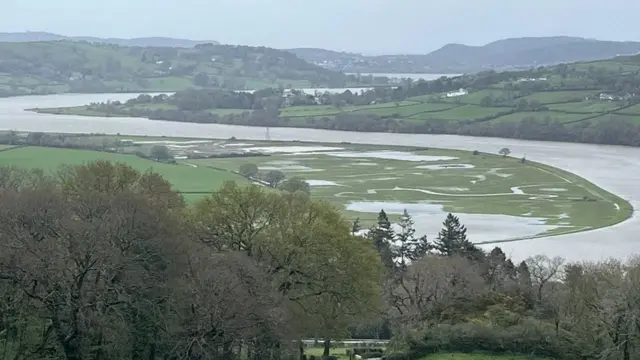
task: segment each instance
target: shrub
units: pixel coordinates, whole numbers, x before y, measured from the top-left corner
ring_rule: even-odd
[[[465,323],[452,326],[442,324],[426,331],[422,339],[411,344],[409,353],[405,355],[407,359],[416,359],[422,356],[439,352],[454,352],[471,353],[475,352],[523,354],[554,358],[571,359],[580,359],[579,351],[568,333],[560,332],[557,336],[553,326],[530,319],[524,319],[516,325],[500,328],[478,323]]]
[[[383,354],[384,352],[384,350],[380,348],[362,347],[358,347],[360,348],[354,348],[353,350],[353,354],[363,356],[364,354],[371,353],[378,353]]]

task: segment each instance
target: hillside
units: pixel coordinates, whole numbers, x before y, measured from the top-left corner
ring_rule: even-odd
[[[310,95],[302,92],[284,92],[278,89],[266,89],[252,94],[205,90],[182,91],[170,97],[156,97],[144,96],[124,103],[98,104],[75,108],[39,109],[40,112],[73,115],[145,117],[158,120],[262,126],[283,126],[370,132],[390,132],[467,135],[640,146],[640,54],[600,61],[564,64],[527,70],[499,72],[489,71],[452,78],[416,82],[409,88],[378,88],[358,94],[347,91],[341,94]]]
[[[123,92],[146,91],[178,91],[193,87],[204,88],[250,89],[269,87],[318,87],[322,86],[337,87],[344,86],[348,80],[347,76],[310,64],[294,55],[284,51],[261,47],[218,45],[198,45],[194,48],[186,49],[163,47],[125,47],[114,45],[67,41],[42,42],[0,42],[0,96],[70,92]]]
[[[197,40],[181,39],[165,37],[144,37],[127,39],[121,38],[104,38],[77,36],[73,37],[44,32],[22,32],[6,33],[0,33],[0,42],[26,42],[57,41],[65,40],[74,41],[85,41],[93,43],[100,43],[117,45],[121,46],[164,47],[192,48],[201,44],[219,44],[219,42],[211,40]]]
[[[605,41],[572,37],[532,37],[528,38],[515,38],[500,40],[481,46],[471,46],[459,44],[449,44],[428,54],[422,55],[409,55],[401,54],[395,55],[367,56],[356,54],[339,53],[340,57],[332,56],[324,50],[312,52],[307,49],[294,49],[288,50],[308,61],[332,69],[339,69],[346,72],[419,73],[469,73],[490,69],[499,70],[582,61],[590,61],[610,58],[621,55],[630,55],[640,52],[640,42],[627,42]],[[327,56],[325,63],[322,59],[323,55]]]

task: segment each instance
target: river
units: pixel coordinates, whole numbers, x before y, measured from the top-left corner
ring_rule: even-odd
[[[271,140],[293,140],[327,142],[338,142],[347,141],[355,143],[419,146],[495,152],[502,147],[510,148],[513,156],[519,157],[526,154],[527,159],[544,163],[573,172],[614,193],[629,201],[636,209],[640,208],[640,148],[579,144],[440,135],[372,133],[363,133],[291,128],[270,128]],[[125,100],[137,94],[66,94],[59,95],[20,97],[0,99],[0,130],[84,133],[98,133],[205,138],[227,138],[234,136],[239,139],[264,140],[265,128],[225,125],[169,122],[135,118],[106,118],[39,114],[22,110],[28,108],[83,105],[92,102],[103,102],[107,100]],[[504,251],[515,259],[520,260],[534,254],[543,253],[549,256],[560,256],[572,261],[599,260],[611,257],[625,258],[640,251],[640,228],[640,220],[635,214],[631,219],[611,227],[586,232],[500,244]]]

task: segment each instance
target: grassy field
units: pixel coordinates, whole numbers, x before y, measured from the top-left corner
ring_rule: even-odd
[[[451,99],[432,99],[434,96],[411,98],[405,101],[365,105],[351,105],[339,107],[328,105],[316,105],[285,107],[280,109],[280,117],[289,117],[291,126],[305,122],[307,118],[315,118],[332,117],[342,113],[369,114],[415,122],[439,120],[450,121],[466,121],[477,120],[493,122],[517,122],[529,116],[541,120],[548,118],[563,123],[575,123],[585,119],[610,113],[628,116],[640,115],[640,105],[628,107],[623,103],[618,101],[584,100],[589,95],[594,95],[594,91],[550,91],[534,93],[523,97],[516,91],[485,89]],[[123,105],[115,112],[108,113],[104,110],[88,106],[34,109],[36,112],[69,115],[98,116],[125,116],[132,107]],[[497,99],[515,104],[520,99],[535,100],[549,108],[542,111],[520,111],[506,115],[501,115],[515,109],[506,105],[500,106],[484,106],[479,104],[488,96]],[[222,116],[252,111],[245,109],[210,109],[209,112]],[[164,104],[132,105],[137,108],[152,108],[175,109],[174,105]]]
[[[0,151],[0,165],[14,165],[27,168],[39,168],[49,172],[53,172],[63,165],[75,165],[97,160],[106,160],[125,163],[142,172],[152,170],[160,174],[173,185],[175,190],[187,193],[200,193],[198,194],[184,194],[187,195],[202,195],[213,191],[220,187],[224,181],[230,180],[246,182],[244,178],[225,171],[202,167],[197,168],[182,164],[178,165],[165,164],[143,159],[134,155],[129,155],[109,153],[86,150],[67,149],[36,147],[23,147],[9,150]]]
[[[567,102],[574,101],[584,101],[588,103],[585,99],[586,97],[598,94],[598,91],[590,91],[556,91],[538,92],[524,97],[522,97],[528,101],[536,100],[542,104],[551,104]]]
[[[486,239],[477,233],[476,241],[498,241],[572,232],[611,225],[626,219],[632,210],[627,202],[570,173],[528,161],[522,163],[517,159],[488,154],[473,155],[469,152],[438,149],[415,149],[344,144],[336,145],[290,142],[254,142],[248,143],[235,143],[232,149],[250,149],[269,154],[264,156],[179,160],[179,165],[159,163],[131,155],[68,149],[33,147],[24,147],[0,151],[0,165],[15,165],[28,168],[40,168],[52,173],[63,164],[79,164],[100,159],[124,162],[141,171],[152,169],[163,176],[190,201],[216,190],[226,179],[249,183],[246,179],[232,173],[245,163],[255,163],[261,171],[280,170],[288,177],[300,176],[310,184],[312,197],[328,201],[343,209],[348,219],[360,218],[363,226],[367,227],[373,224],[380,209],[385,208],[393,221],[407,208],[425,232],[437,229],[447,211],[463,215],[470,228],[481,230],[508,221],[523,223],[524,227],[502,233],[499,238]],[[185,147],[202,153],[226,144],[219,140],[206,143],[182,143],[185,139],[136,137],[122,136],[118,138],[136,141],[137,145],[123,148],[123,152],[145,151],[155,143],[166,143],[172,151],[184,151]],[[100,143],[105,137],[94,137]]]
[[[549,118],[553,121],[557,121],[561,123],[570,122],[574,122],[592,116],[592,114],[571,114],[559,112],[547,111],[538,111],[534,112],[519,112],[501,116],[489,121],[494,122],[519,122],[526,118],[535,118],[541,120]]]
[[[530,162],[521,163],[518,159],[487,154],[473,155],[468,152],[436,149],[407,151],[386,147],[339,145],[342,149],[337,152],[308,149],[298,143],[289,143],[269,156],[233,158],[199,159],[188,160],[189,164],[200,166],[212,166],[235,171],[244,163],[254,163],[263,171],[278,170],[290,177],[297,176],[309,181],[313,198],[326,200],[345,209],[349,219],[359,218],[366,226],[373,223],[380,208],[386,208],[394,217],[405,208],[419,216],[449,212],[482,215],[506,215],[520,218],[541,219],[540,234],[557,234],[610,225],[626,219],[631,211],[630,205],[621,199],[570,173]],[[286,150],[294,144],[296,149]],[[495,221],[505,221],[498,216]]]

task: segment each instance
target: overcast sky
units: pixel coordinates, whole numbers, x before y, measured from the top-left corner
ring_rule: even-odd
[[[386,53],[425,53],[451,42],[478,45],[508,37],[566,35],[615,40],[640,40],[640,1],[635,0],[337,0],[59,0],[0,0],[0,32],[44,31],[73,36],[124,37],[164,36],[218,41],[231,44],[261,45],[279,48],[302,47],[316,47],[373,54]]]

